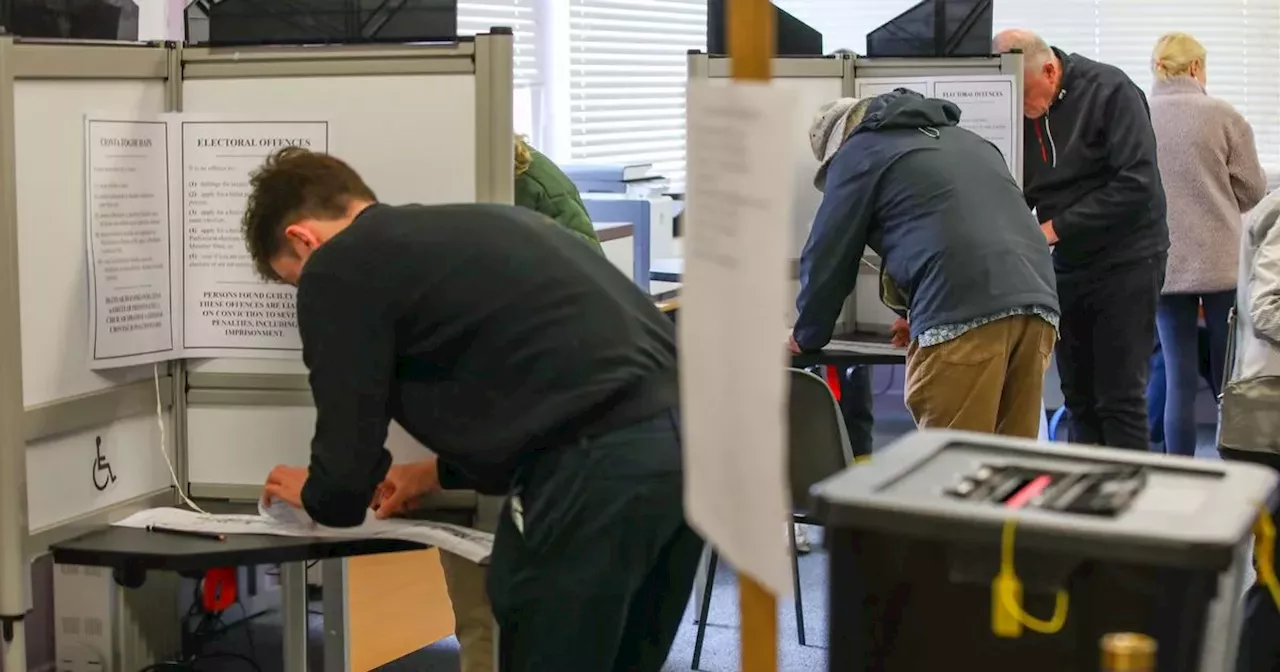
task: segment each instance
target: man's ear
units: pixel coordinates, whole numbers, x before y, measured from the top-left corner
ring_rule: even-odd
[[[294,224],[286,227],[285,232],[286,239],[293,245],[297,245],[309,251],[313,251],[319,246],[321,242],[313,229],[303,224]]]

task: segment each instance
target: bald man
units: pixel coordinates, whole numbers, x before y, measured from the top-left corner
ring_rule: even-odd
[[[1032,32],[1012,29],[995,36],[995,53],[1021,50],[1024,56],[1024,192],[1028,205],[1035,210],[1048,243],[1052,246],[1062,318],[1056,356],[1073,442],[1145,450],[1150,446],[1145,395],[1155,326],[1155,308],[1163,281],[1168,242],[1165,198],[1156,159],[1156,143],[1144,94],[1120,69],[1053,48]]]

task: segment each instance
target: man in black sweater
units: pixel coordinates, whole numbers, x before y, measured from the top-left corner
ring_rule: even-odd
[[[1057,360],[1066,407],[1070,413],[1071,442],[1147,450],[1149,437],[1145,397],[1152,343],[1155,338],[1155,309],[1164,278],[1168,239],[1165,197],[1157,164],[1156,143],[1146,100],[1140,89],[1118,68],[1049,47],[1041,38],[1027,31],[1013,30],[996,35],[994,49],[997,53],[1020,49],[1024,57],[1024,192],[1028,205],[1035,209],[1053,253],[1062,318]]]
[[[244,220],[246,244],[262,277],[297,285],[298,322],[318,416],[309,467],[277,467],[269,478],[265,496],[300,506],[319,524],[343,527],[362,523],[377,493],[379,518],[396,513],[432,489],[465,487],[510,497],[497,528],[488,588],[500,635],[500,668],[505,672],[570,670],[658,672],[686,607],[703,542],[684,522],[674,327],[639,289],[597,252],[533,211],[500,205],[383,206],[353,170],[336,158],[291,147],[276,154],[255,174]],[[384,443],[391,418],[439,456],[425,462],[392,467]]]

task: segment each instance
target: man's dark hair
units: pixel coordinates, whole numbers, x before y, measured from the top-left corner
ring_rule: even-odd
[[[268,281],[279,282],[280,278],[270,265],[271,260],[286,249],[285,228],[303,219],[336,220],[344,217],[353,201],[377,201],[375,194],[348,164],[332,156],[296,147],[286,147],[275,152],[250,176],[251,189],[242,220],[242,234],[258,274]]]

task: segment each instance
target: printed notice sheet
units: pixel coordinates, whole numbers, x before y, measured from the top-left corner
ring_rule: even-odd
[[[792,591],[789,549],[784,531],[791,520],[786,437],[786,352],[777,327],[789,301],[789,227],[795,186],[791,166],[775,157],[791,155],[792,138],[781,130],[800,126],[793,94],[773,84],[732,82],[726,86],[697,80],[690,81],[688,115],[688,176],[686,252],[679,335],[681,354],[682,421],[685,443],[685,502],[689,521],[738,571],[743,571],[779,596]]]
[[[943,99],[955,103],[961,110],[960,126],[974,132],[994,144],[1004,157],[1015,179],[1022,181],[1018,170],[1017,131],[1023,122],[1016,89],[1016,78],[1011,75],[951,75],[923,78],[864,78],[856,81],[855,92],[856,97],[876,96],[901,88],[909,89],[925,96]]]
[[[125,120],[89,117],[85,119],[86,165],[86,230],[89,268],[91,369],[104,369],[192,357],[255,357],[296,358],[300,349],[293,288],[261,281],[254,272],[240,229],[252,172],[275,150],[291,145],[328,153],[329,123],[322,121],[243,121],[167,114],[160,120]]]
[[[285,504],[274,504],[270,507],[260,507],[259,514],[204,514],[171,507],[156,508],[142,511],[114,524],[123,527],[145,529],[150,526],[180,530],[232,535],[245,534],[333,539],[393,539],[431,546],[453,553],[480,564],[487,564],[493,543],[492,534],[452,524],[412,520],[377,520],[371,513],[363,524],[352,528],[331,528],[314,524],[305,514]]]
[[[86,228],[89,270],[91,358],[96,369],[150,363],[171,359],[174,347],[172,278],[170,268],[170,188],[167,167],[169,153],[166,125],[163,121],[124,121],[94,119],[86,120]]]
[[[183,295],[184,301],[182,346],[186,357],[227,357],[262,356],[270,352],[296,353],[300,350],[293,287],[265,282],[257,276],[241,235],[241,220],[249,191],[249,176],[274,151],[290,145],[327,153],[328,124],[324,122],[255,122],[176,120],[181,130]]]

